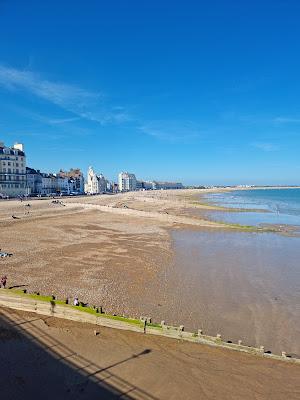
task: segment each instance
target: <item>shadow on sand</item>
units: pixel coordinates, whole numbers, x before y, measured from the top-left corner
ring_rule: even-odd
[[[158,400],[155,397],[113,373],[111,369],[116,366],[130,362],[137,358],[147,355],[152,350],[146,349],[138,354],[134,354],[111,365],[102,367],[76,353],[65,345],[38,327],[33,323],[41,318],[33,317],[27,320],[12,318],[8,313],[3,314],[0,309],[0,386],[1,398],[17,400],[38,399],[77,399],[90,400],[131,399]]]

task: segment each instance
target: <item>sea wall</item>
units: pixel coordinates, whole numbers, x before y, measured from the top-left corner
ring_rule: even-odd
[[[150,317],[143,317],[136,319],[103,313],[101,307],[89,307],[81,306],[77,307],[60,300],[56,300],[54,296],[41,296],[38,294],[33,294],[25,293],[8,289],[0,289],[0,306],[6,307],[17,310],[32,312],[46,316],[51,316],[75,321],[83,323],[89,323],[98,326],[102,326],[115,329],[119,329],[148,334],[163,336],[179,340],[182,340],[214,346],[242,352],[262,357],[300,364],[300,359],[290,357],[283,350],[281,355],[277,355],[266,351],[262,345],[258,348],[244,345],[241,340],[237,343],[226,342],[222,340],[222,336],[218,333],[215,337],[204,335],[202,331],[194,332],[186,332],[183,325],[176,327],[168,325],[163,321],[159,324],[153,324]]]

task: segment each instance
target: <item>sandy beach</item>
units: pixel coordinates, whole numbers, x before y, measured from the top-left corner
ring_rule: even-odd
[[[270,267],[269,275],[264,275],[264,266],[259,264],[259,269],[251,271],[251,256],[253,252],[249,247],[249,264],[241,264],[243,253],[238,244],[231,249],[231,234],[248,242],[247,235],[251,237],[268,238],[268,233],[243,232],[235,226],[228,226],[203,218],[201,212],[215,208],[197,201],[197,195],[208,192],[204,190],[181,190],[175,191],[140,192],[112,195],[90,196],[62,199],[63,204],[52,203],[52,199],[29,200],[30,207],[16,200],[0,202],[0,241],[2,250],[13,253],[12,257],[0,260],[0,271],[8,276],[8,285],[46,294],[54,294],[60,298],[79,296],[82,301],[101,306],[108,312],[135,317],[146,314],[157,321],[166,320],[171,324],[183,324],[189,329],[203,328],[210,334],[222,333],[229,340],[242,339],[250,345],[265,345],[274,352],[286,351],[296,356],[300,354],[300,332],[296,294],[289,297],[288,290],[278,293],[271,288],[277,287],[277,276]],[[206,244],[200,251],[192,236],[182,239],[186,231],[193,235],[199,232],[203,235],[199,243]],[[217,241],[222,244],[215,252],[213,237],[216,233],[221,235]],[[295,280],[292,275],[288,282]]]
[[[254,399],[295,399],[299,398],[299,366],[267,359],[262,359],[241,353],[159,337],[149,337],[141,334],[100,327],[98,336],[94,335],[95,326],[0,308],[0,376],[1,394],[7,399],[53,398],[58,399],[129,399],[158,400],[183,398],[188,399]]]
[[[0,269],[8,275],[10,286],[23,286],[33,290],[47,293],[52,292],[63,298],[77,295],[84,301],[100,304],[112,312],[137,315],[143,312],[150,312],[148,303],[154,298],[164,297],[164,282],[157,278],[168,267],[173,257],[169,229],[176,229],[187,224],[193,227],[208,226],[221,227],[219,224],[186,215],[191,206],[182,195],[191,193],[182,191],[179,198],[176,193],[132,193],[115,195],[89,196],[71,199],[62,199],[64,205],[53,203],[51,199],[29,200],[30,207],[16,200],[0,202],[0,240],[2,249],[13,253],[13,257],[1,260]]]

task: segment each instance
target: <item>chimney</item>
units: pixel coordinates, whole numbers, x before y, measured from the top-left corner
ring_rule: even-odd
[[[23,153],[24,149],[24,145],[20,143],[16,143],[13,145],[13,149],[22,151]]]

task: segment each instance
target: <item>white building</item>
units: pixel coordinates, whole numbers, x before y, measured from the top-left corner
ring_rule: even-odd
[[[56,177],[52,174],[42,173],[41,176],[42,176],[41,195],[53,195],[57,194],[58,184],[57,186]]]
[[[42,176],[39,170],[31,169],[33,168],[26,167],[26,178],[28,193],[30,195],[36,195],[41,194],[42,190]]]
[[[138,180],[136,184],[136,189],[139,190],[159,190],[178,189],[182,189],[183,187],[182,183],[178,182],[171,182],[151,181],[146,181]]]
[[[63,194],[67,195],[71,193],[83,193],[83,188],[81,192],[79,188],[83,187],[83,176],[78,175],[78,177],[69,177],[69,172],[60,171],[58,174],[46,173],[42,173],[38,170],[27,167],[26,169],[28,194],[35,195],[58,195]]]
[[[0,197],[8,196],[11,197],[22,196],[27,194],[26,185],[26,157],[24,151],[23,144],[17,143],[10,147],[6,147],[3,142],[0,142]]]
[[[183,189],[183,186],[181,182],[169,182],[153,181],[152,184],[152,189],[155,190],[161,190],[178,189]]]
[[[134,173],[122,172],[118,175],[118,181],[119,191],[123,192],[128,191],[133,191],[137,189],[137,181]]]
[[[88,170],[87,177],[87,182],[85,186],[85,192],[92,195],[97,194],[103,193],[107,192],[108,188],[108,182],[104,176],[105,175],[101,174],[97,175],[94,171],[92,167],[90,166]]]
[[[153,183],[152,181],[148,181],[138,180],[137,183],[137,190],[152,190],[153,188]]]
[[[55,175],[55,191],[56,193],[69,194],[72,190],[72,185],[69,178],[68,177],[60,176],[56,174]]]
[[[82,173],[80,169],[75,169],[71,168],[70,171],[66,171],[60,170],[57,176],[61,178],[67,178],[68,180],[68,189],[70,193],[77,193],[79,194],[84,192],[84,178]]]

